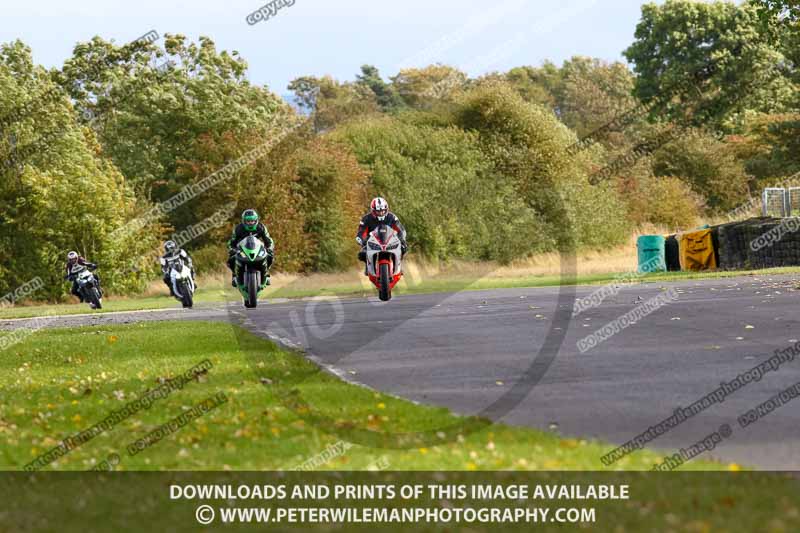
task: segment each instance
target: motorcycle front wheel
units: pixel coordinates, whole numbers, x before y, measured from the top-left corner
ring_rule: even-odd
[[[379,268],[380,277],[379,280],[380,284],[379,291],[379,297],[381,301],[387,301],[391,299],[391,290],[390,285],[391,277],[389,271],[389,264],[381,264]]]
[[[100,295],[98,289],[95,287],[91,287],[87,292],[87,296],[86,300],[93,305],[95,309],[101,309],[102,305],[100,301]]]
[[[257,308],[258,290],[260,285],[259,272],[249,271],[245,273],[245,285],[247,289],[248,298],[244,305],[248,308]]]
[[[193,295],[189,286],[189,283],[185,282],[182,282],[180,287],[181,297],[182,304],[184,308],[193,308]]]

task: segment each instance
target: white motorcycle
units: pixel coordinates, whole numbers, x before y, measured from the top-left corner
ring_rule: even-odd
[[[403,274],[401,241],[396,231],[388,225],[382,224],[370,233],[366,244],[367,274],[371,282],[378,288],[380,300],[387,301],[391,299],[391,291],[400,280]]]
[[[86,266],[79,264],[75,264],[70,270],[67,279],[74,281],[77,285],[77,290],[83,296],[83,301],[89,304],[92,309],[102,309],[102,294],[99,288],[99,284],[95,276]]]
[[[182,258],[178,256],[167,258],[166,262],[169,268],[169,275],[175,296],[182,304],[184,308],[193,308],[193,296],[196,288],[193,278],[191,269],[187,266]]]

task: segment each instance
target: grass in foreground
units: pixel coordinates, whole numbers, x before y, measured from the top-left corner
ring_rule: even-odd
[[[205,374],[52,463],[47,469],[88,470],[116,453],[120,458],[116,470],[289,470],[356,433],[364,437],[353,442],[379,441],[387,433],[407,435],[404,449],[388,449],[359,444],[318,465],[318,469],[339,470],[381,468],[396,470],[605,470],[598,458],[612,448],[602,443],[562,437],[549,433],[497,424],[487,426],[451,414],[448,410],[415,404],[343,382],[317,368],[301,356],[278,349],[275,345],[227,324],[159,322],[121,326],[42,330],[0,353],[0,469],[20,469],[67,437],[90,427],[159,384],[159,380],[175,377],[208,358],[214,366]],[[132,457],[126,451],[128,445],[216,393],[225,393],[229,401]],[[661,457],[642,450],[614,464],[616,469],[647,470]],[[465,431],[432,444],[414,436],[415,432],[428,431],[433,435],[462,423],[481,428],[472,432]],[[695,460],[681,469],[725,469],[725,465]],[[319,418],[326,420],[327,432],[317,424]]]

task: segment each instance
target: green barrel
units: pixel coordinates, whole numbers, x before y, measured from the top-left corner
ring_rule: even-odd
[[[641,273],[666,271],[665,244],[665,238],[660,235],[639,236],[637,243],[638,255],[638,271]]]

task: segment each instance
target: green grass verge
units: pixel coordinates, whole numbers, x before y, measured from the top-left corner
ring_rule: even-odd
[[[367,469],[375,465],[395,470],[605,470],[598,459],[612,448],[606,444],[456,416],[445,409],[416,404],[344,382],[322,371],[298,354],[287,352],[264,340],[228,324],[196,322],[163,322],[128,325],[41,330],[0,353],[0,469],[18,470],[68,437],[91,427],[165,380],[179,375],[207,359],[214,365],[208,372],[69,452],[45,469],[87,470],[117,453],[117,470],[241,470],[290,469],[355,434],[366,437],[338,456],[317,466],[321,469]],[[224,393],[229,400],[136,455],[127,454],[128,445],[217,393]],[[615,463],[615,469],[649,469],[661,456],[649,451],[639,451]],[[372,436],[377,443],[387,434],[404,434],[404,449],[388,449],[365,444]],[[435,444],[417,438],[416,432],[439,433],[439,428],[463,427],[477,428],[473,431],[457,429]],[[725,465],[696,460],[681,469],[726,469]]]
[[[28,305],[0,308],[0,319],[40,317],[47,315],[68,315],[157,309],[180,308],[181,304],[174,298],[169,296],[165,288],[165,295],[155,296],[127,297],[119,298],[111,297],[103,299],[103,309],[97,311],[91,310],[87,304],[69,303],[60,304]],[[207,303],[220,302],[223,298],[219,290],[215,290],[210,289],[199,289],[195,295],[195,302],[200,305]]]
[[[560,276],[531,276],[500,278],[457,275],[451,276],[444,274],[422,280],[412,286],[405,278],[395,289],[396,294],[406,294],[516,288],[533,288],[569,285],[599,285],[614,281],[620,273],[600,273],[577,276],[573,279],[564,279]],[[165,291],[164,295],[158,296],[120,298],[116,299],[112,297],[104,300],[104,308],[99,311],[92,311],[84,304],[35,305],[0,308],[0,319],[26,318],[50,315],[63,315],[177,308],[181,305],[173,298],[167,296]],[[372,296],[374,291],[357,283],[342,283],[320,288],[307,288],[301,278],[298,282],[283,288],[267,288],[261,297],[267,300],[274,298],[288,298],[292,299],[321,296]],[[717,279],[755,275],[800,274],[800,267],[781,267],[771,269],[736,271],[678,272],[647,274],[637,279],[642,283],[669,282],[688,280]],[[195,301],[199,306],[240,299],[238,291],[227,287],[223,290],[217,288],[201,288],[196,295]]]

